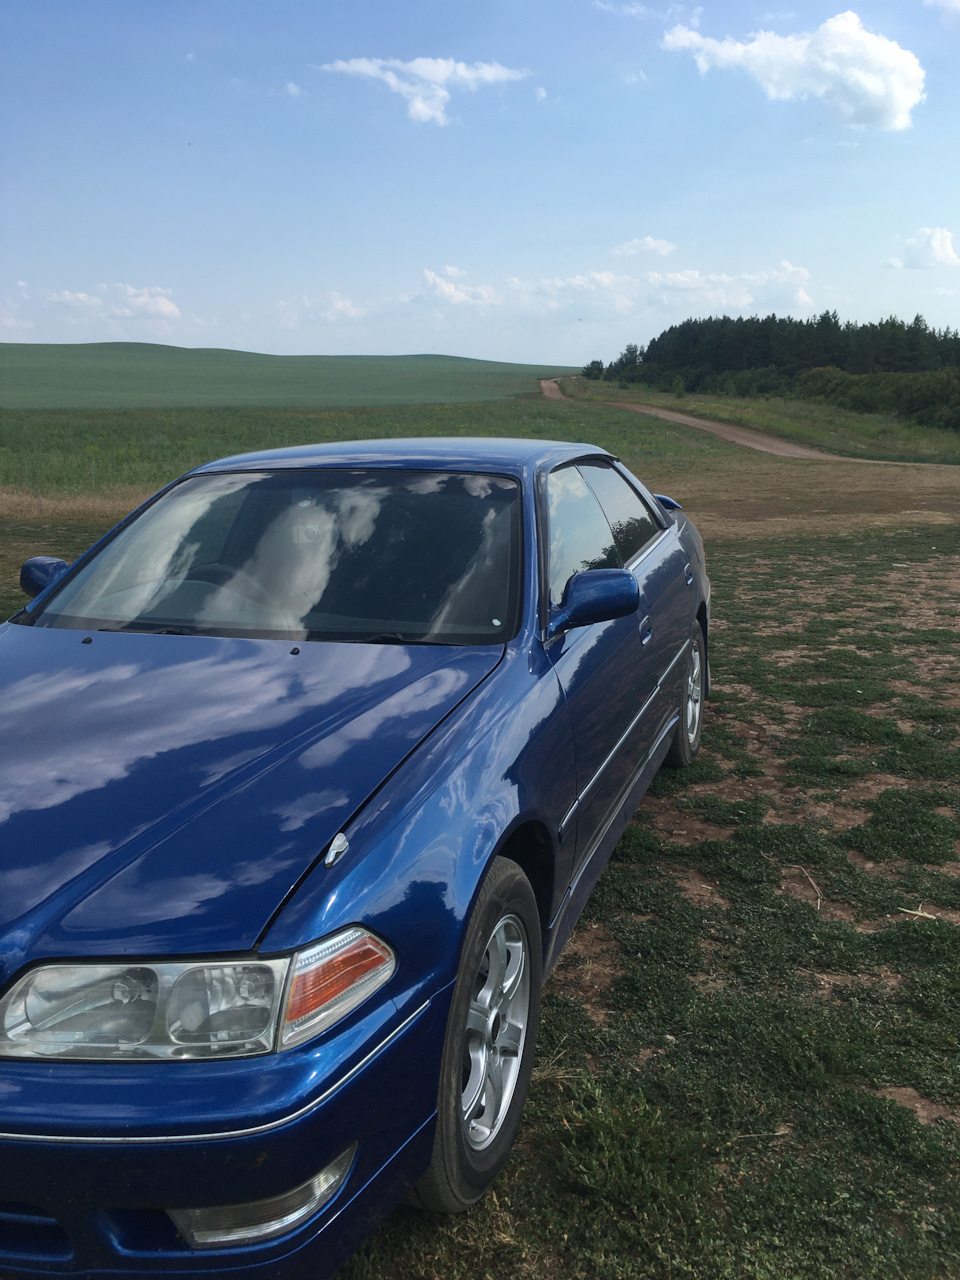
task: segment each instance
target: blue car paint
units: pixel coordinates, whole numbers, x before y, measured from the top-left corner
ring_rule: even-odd
[[[29,959],[66,955],[193,954],[251,950],[282,899],[339,830],[430,730],[497,664],[499,649],[305,643],[295,657],[288,642],[139,634],[133,661],[129,634],[97,632],[89,645],[83,631],[10,627],[2,645],[6,691],[0,709],[0,736],[10,757],[1,810],[6,817],[0,895],[0,982]],[[329,759],[338,762],[335,785],[327,783]],[[56,850],[56,856],[37,864],[37,849]]]
[[[327,1275],[403,1195],[429,1160],[441,1048],[464,924],[489,864],[502,849],[520,860],[538,891],[549,971],[628,817],[665,755],[676,727],[683,653],[696,625],[707,626],[709,591],[698,537],[684,517],[666,514],[661,536],[631,565],[642,600],[638,614],[548,638],[538,539],[540,479],[555,465],[603,451],[549,442],[428,440],[320,446],[227,458],[199,472],[322,465],[472,469],[514,475],[522,484],[525,537],[523,624],[507,645],[464,648],[303,643],[295,656],[289,642],[99,633],[85,646],[82,632],[0,626],[0,665],[5,683],[34,694],[35,706],[6,726],[0,742],[12,763],[40,737],[97,762],[97,747],[125,730],[117,709],[84,692],[127,682],[140,747],[109,770],[69,796],[33,794],[0,830],[0,913],[12,897],[2,883],[25,887],[0,924],[0,985],[29,965],[48,958],[284,953],[358,921],[399,947],[399,969],[384,989],[325,1034],[283,1053],[226,1061],[102,1063],[0,1059],[0,1273],[57,1275],[255,1275],[274,1278]],[[354,1140],[360,1146],[346,1185],[316,1219],[286,1237],[260,1245],[189,1252],[161,1210],[256,1199],[279,1193],[308,1178]],[[208,697],[207,731],[179,744],[164,737],[171,714],[190,715],[192,689]],[[5,1220],[5,1202],[37,1206],[61,1227]],[[588,679],[605,650],[628,674],[597,689]],[[338,829],[350,838],[349,852],[331,868],[321,856]],[[347,685],[326,705],[308,693],[331,677]],[[72,1263],[55,1253],[62,1226],[79,1251]],[[238,672],[246,672],[251,695],[236,695]],[[25,1253],[5,1250],[20,1229]],[[605,770],[612,732],[620,747]],[[277,696],[257,703],[264,683]]]

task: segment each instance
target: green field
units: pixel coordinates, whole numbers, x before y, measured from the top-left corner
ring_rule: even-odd
[[[701,432],[588,400],[550,403],[534,397],[485,403],[363,408],[17,412],[5,414],[0,451],[0,617],[22,603],[15,579],[22,558],[40,552],[73,557],[149,490],[206,458],[251,448],[318,440],[410,435],[515,435],[589,441],[620,455],[653,489],[678,498],[704,533],[714,590],[711,664],[714,686],[699,759],[688,771],[661,774],[620,843],[546,991],[537,1067],[518,1147],[492,1193],[466,1215],[446,1220],[399,1208],[341,1273],[344,1280],[949,1280],[960,1269],[960,468],[787,459],[743,449]]]
[[[0,409],[129,409],[212,406],[319,407],[477,402],[538,393],[537,378],[576,372],[567,367],[513,364],[438,355],[380,356],[277,356],[218,349],[192,349],[142,343],[44,344],[0,343]]]
[[[523,436],[597,443],[630,460],[642,474],[661,463],[688,460],[691,467],[701,467],[707,459],[739,456],[743,451],[710,436],[681,427],[642,419],[627,411],[535,399],[467,404],[400,406],[358,410],[204,409],[123,411],[7,411],[0,422],[0,485],[28,490],[35,494],[85,494],[129,485],[147,492],[206,460],[238,452],[349,439],[419,436]]]

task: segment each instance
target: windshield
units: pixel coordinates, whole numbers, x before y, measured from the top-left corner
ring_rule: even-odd
[[[162,496],[118,534],[31,617],[20,619],[36,626],[324,640],[467,644],[500,643],[516,632],[519,606],[519,485],[505,476],[433,471],[317,470],[212,474],[187,478]]]

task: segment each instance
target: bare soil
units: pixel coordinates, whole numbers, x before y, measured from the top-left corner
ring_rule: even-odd
[[[826,459],[835,456],[774,437],[770,437],[750,429],[699,418],[641,403],[610,401],[614,406],[702,430],[735,444],[783,457],[815,459]],[[863,459],[849,459],[853,461],[867,461]]]
[[[578,1001],[595,1024],[603,1025],[608,1017],[604,998],[612,983],[622,970],[616,942],[600,922],[579,926],[569,940],[552,977],[552,988]]]
[[[722,896],[701,874],[691,869],[673,873],[679,888],[685,897],[695,905],[702,908],[717,907],[724,909],[729,908],[729,901]]]
[[[890,1099],[912,1111],[921,1123],[930,1124],[941,1117],[955,1123],[960,1123],[960,1114],[953,1108],[935,1102],[923,1096],[914,1088],[902,1086],[891,1086],[877,1090],[879,1095]]]

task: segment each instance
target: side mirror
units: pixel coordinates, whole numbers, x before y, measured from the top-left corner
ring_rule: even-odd
[[[68,567],[67,562],[59,558],[48,556],[36,556],[25,561],[20,572],[20,587],[29,598],[34,598],[61,577]]]
[[[663,508],[668,511],[679,510],[683,509],[680,503],[666,495],[658,494],[654,494],[654,496]]]
[[[547,632],[547,640],[564,631],[629,615],[638,609],[640,598],[638,583],[631,572],[621,569],[586,570],[573,575],[567,585],[561,605],[552,609]]]

